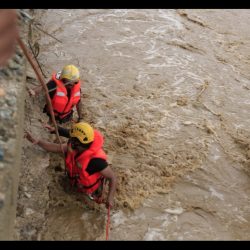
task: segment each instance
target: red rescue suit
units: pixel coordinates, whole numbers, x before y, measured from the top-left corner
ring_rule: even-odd
[[[95,158],[99,158],[107,160],[107,156],[106,155],[102,148],[104,140],[100,132],[94,129],[94,140],[89,149],[88,149],[81,154],[77,156],[77,151],[72,149],[71,145],[69,142],[65,159],[66,169],[68,174],[71,179],[76,179],[78,188],[80,189],[79,191],[90,194],[97,190],[102,180],[102,176],[99,172],[89,175],[86,169],[91,159]]]
[[[52,101],[52,105],[55,115],[55,117],[59,117],[57,118],[62,119],[65,117],[71,112],[72,112],[73,107],[80,101],[80,81],[73,86],[71,90],[70,97],[68,97],[67,90],[64,84],[61,80],[57,79],[55,74],[52,75],[52,79],[56,84],[56,92],[54,96],[51,101]]]

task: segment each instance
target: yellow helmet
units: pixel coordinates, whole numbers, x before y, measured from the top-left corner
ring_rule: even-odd
[[[66,65],[62,70],[60,77],[60,79],[68,79],[72,81],[79,81],[80,76],[78,68],[73,65]]]
[[[87,143],[93,142],[94,138],[94,131],[92,127],[87,123],[83,122],[80,122],[73,125],[70,131],[70,137],[76,137],[80,142],[84,144],[89,144]]]

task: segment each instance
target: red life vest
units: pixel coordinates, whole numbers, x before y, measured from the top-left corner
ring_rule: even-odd
[[[80,82],[79,80],[77,84],[75,84],[71,90],[70,97],[68,98],[67,94],[67,90],[64,84],[61,80],[57,79],[55,74],[52,75],[52,79],[56,84],[56,92],[54,96],[51,101],[52,101],[52,106],[55,113],[55,116],[60,118],[61,119],[62,119],[68,115],[72,110],[75,105],[80,101]]]
[[[66,168],[70,178],[76,178],[78,187],[79,187],[80,191],[89,194],[93,193],[97,189],[101,183],[102,176],[99,172],[89,175],[86,169],[91,159],[96,158],[101,158],[107,161],[107,157],[105,153],[102,148],[104,140],[100,132],[94,129],[94,140],[89,149],[88,149],[81,154],[77,156],[77,151],[73,150],[69,142],[65,159]]]

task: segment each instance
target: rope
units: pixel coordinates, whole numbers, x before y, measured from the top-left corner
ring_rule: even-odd
[[[62,144],[61,140],[59,136],[57,124],[55,120],[54,112],[52,106],[49,94],[44,80],[39,70],[38,69],[37,65],[35,65],[34,60],[31,56],[25,45],[19,36],[17,39],[17,41],[23,52],[26,57],[31,65],[36,74],[39,81],[43,88],[44,88],[46,96],[46,99],[49,110],[55,130],[57,138],[60,144],[63,155],[64,157],[64,153]]]
[[[110,217],[110,206],[109,204],[107,216],[106,231],[106,240],[110,239],[109,238],[109,231]]]
[[[35,53],[32,47],[32,45],[31,45],[29,40],[28,39],[28,43],[31,51],[40,69],[42,73],[45,78],[47,77],[44,73],[39,62],[37,58],[38,55],[35,55]]]
[[[110,212],[111,206],[109,205],[107,209],[108,209],[107,211],[107,215],[106,230],[106,240],[110,239],[109,238],[109,233],[110,217]],[[107,180],[106,177],[103,181],[103,187],[101,197],[100,195],[101,199],[99,201],[98,197],[96,200],[94,197],[94,201],[98,204],[100,205],[101,204],[106,204],[106,203],[103,199],[103,194],[105,193],[105,189],[106,185],[105,184]]]

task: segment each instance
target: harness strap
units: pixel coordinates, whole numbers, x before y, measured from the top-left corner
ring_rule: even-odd
[[[97,180],[94,184],[87,186],[82,185],[83,188],[87,189],[91,188],[98,183],[101,179],[101,177],[98,179]]]
[[[56,113],[60,115],[70,114],[69,113],[73,111],[71,110],[67,112],[58,112],[57,110],[53,110],[55,114]]]

